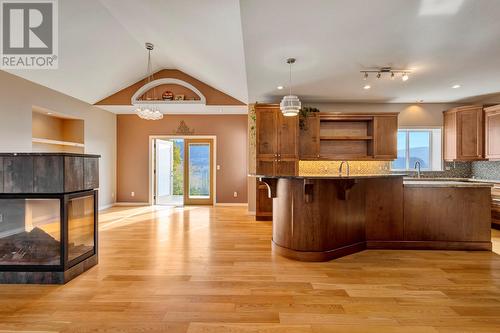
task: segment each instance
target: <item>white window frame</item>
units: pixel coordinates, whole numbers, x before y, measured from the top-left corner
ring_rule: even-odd
[[[409,141],[410,132],[429,132],[429,144],[430,142],[429,151],[429,168],[422,168],[421,171],[441,171],[443,166],[442,159],[443,161],[442,151],[443,153],[443,149],[442,127],[433,127],[428,126],[424,127],[410,127],[398,128],[398,135],[400,131],[406,132],[406,148],[405,169],[397,169],[392,167],[392,161],[391,164],[391,170],[398,171],[414,171],[414,166],[409,165],[410,163],[410,139]],[[439,143],[441,150],[439,159],[436,160],[434,154],[434,148],[437,143],[434,143],[435,139],[439,139],[441,141]],[[435,137],[435,130],[440,130],[440,138]],[[436,167],[436,163],[440,163],[438,167]],[[439,154],[439,150],[435,152]]]

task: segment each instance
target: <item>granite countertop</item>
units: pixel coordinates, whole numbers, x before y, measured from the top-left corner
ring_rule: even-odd
[[[341,175],[304,175],[284,176],[260,175],[252,174],[249,176],[260,178],[275,178],[298,179],[354,179],[377,178],[381,178],[402,177],[407,176],[407,174],[399,173],[391,173],[389,174],[352,174],[348,176],[344,175],[340,176]]]
[[[487,187],[489,188],[493,186],[493,184],[486,182],[474,182],[467,180],[463,181],[451,180],[411,180],[405,179],[403,183],[405,187]]]
[[[102,155],[92,154],[77,153],[59,152],[35,152],[13,153],[1,153],[0,151],[0,157],[5,157],[26,156],[66,156],[83,157],[87,157],[100,158],[101,156]]]

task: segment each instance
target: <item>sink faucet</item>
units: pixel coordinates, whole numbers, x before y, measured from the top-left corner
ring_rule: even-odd
[[[417,178],[421,178],[421,165],[420,161],[416,161],[414,167],[414,169],[418,170],[417,171]]]
[[[342,171],[344,163],[346,164],[347,168],[346,170],[347,172],[346,176],[349,176],[350,172],[350,166],[348,161],[343,161],[340,163],[339,170],[339,176],[342,176]]]

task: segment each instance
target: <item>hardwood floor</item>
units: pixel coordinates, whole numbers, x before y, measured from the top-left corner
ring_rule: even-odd
[[[0,285],[0,332],[185,332],[194,333],[227,332],[308,333],[351,332],[500,332],[500,255],[490,252],[414,251],[369,250],[326,263],[307,263],[288,260],[271,253],[271,222],[254,222],[242,207],[194,207],[183,209],[138,207],[109,209],[100,215],[100,262],[97,266],[63,286],[30,285]],[[494,248],[500,251],[500,232],[494,231]]]

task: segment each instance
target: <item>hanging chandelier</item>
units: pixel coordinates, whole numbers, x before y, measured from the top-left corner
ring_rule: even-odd
[[[148,120],[159,120],[163,118],[163,114],[160,111],[158,106],[155,106],[147,104],[143,106],[138,106],[135,111],[138,116],[143,119]],[[148,51],[147,76],[146,85],[154,80],[152,71],[151,56],[151,52],[155,46],[151,43],[145,43],[145,46]],[[153,87],[153,89],[150,89],[144,94],[143,99],[147,101],[154,100],[156,96],[156,87]],[[152,97],[150,94],[150,90],[152,90]]]
[[[291,87],[292,83],[292,64],[294,64],[296,60],[295,58],[288,58],[287,61],[290,67],[289,72],[289,95],[284,96],[280,104],[280,110],[284,116],[296,116],[299,114],[301,107],[301,103],[298,97],[294,95],[292,95],[292,91]]]

